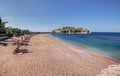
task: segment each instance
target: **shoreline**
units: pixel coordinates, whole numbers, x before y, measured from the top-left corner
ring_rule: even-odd
[[[110,60],[117,63],[120,63],[120,62],[111,58],[98,53],[93,51],[89,49],[87,49],[83,47],[70,43],[71,42],[65,43],[68,41],[64,42],[64,40],[60,40],[59,38],[55,38],[50,36],[52,38],[59,41],[63,44],[67,46],[69,46],[78,50],[81,49],[88,53],[92,55],[96,55],[100,57],[102,57],[106,59]]]
[[[76,47],[74,48],[82,49],[89,53],[94,54],[105,57],[106,58],[114,61],[118,63],[120,63],[119,59],[114,58],[108,55],[103,53],[104,52],[96,51],[92,51],[92,49],[90,49],[87,47],[83,47],[81,46],[68,41],[66,41],[62,39],[57,38],[53,36],[49,36],[61,42],[66,45]]]
[[[80,48],[76,46],[66,43],[65,43],[62,41],[57,40],[53,38],[51,38],[49,34],[40,34],[32,37],[29,43],[29,46],[21,46],[21,48],[29,49],[27,50],[32,52],[30,52],[22,55],[17,55],[12,54],[12,53],[16,46],[10,45],[9,45],[6,47],[4,47],[0,45],[0,69],[0,75],[5,76],[60,76],[95,76],[101,72],[101,70],[109,66],[109,65],[113,65],[120,64],[112,60],[99,55],[100,54],[95,54],[84,49],[85,48]]]

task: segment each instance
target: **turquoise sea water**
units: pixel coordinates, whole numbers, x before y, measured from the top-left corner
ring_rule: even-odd
[[[59,39],[72,44],[88,49],[91,51],[93,51],[102,55],[108,57],[117,61],[120,62],[120,33],[107,33],[103,32],[105,33],[101,32],[103,33],[99,32],[95,32],[93,33],[88,35],[74,34],[51,34],[52,37],[55,38]]]

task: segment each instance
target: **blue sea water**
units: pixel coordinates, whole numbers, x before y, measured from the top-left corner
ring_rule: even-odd
[[[81,34],[51,34],[52,37],[55,38],[59,39],[72,44],[85,48],[100,54],[104,56],[108,57],[117,61],[120,62],[120,33],[116,33],[100,32],[94,32],[90,34],[83,34],[85,35]]]

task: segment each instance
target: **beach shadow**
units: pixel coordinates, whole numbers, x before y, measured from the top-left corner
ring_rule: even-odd
[[[7,43],[0,43],[0,45],[5,46],[7,46]]]
[[[26,42],[21,43],[19,44],[23,46],[24,44],[24,46],[28,46],[29,44]],[[14,41],[13,45],[17,45],[16,41],[15,43]]]
[[[32,51],[28,51],[27,49],[20,49],[16,48],[13,53],[14,54],[20,54],[18,53],[22,54],[27,53],[32,53]]]

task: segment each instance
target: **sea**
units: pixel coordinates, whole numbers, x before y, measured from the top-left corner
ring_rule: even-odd
[[[94,32],[90,34],[51,34],[51,38],[52,36],[53,38],[61,40],[67,43],[69,43],[75,45],[79,47],[82,47],[89,50],[90,51],[94,51],[95,53],[99,53],[99,54],[112,59],[116,61],[120,62],[120,33],[110,32]]]

